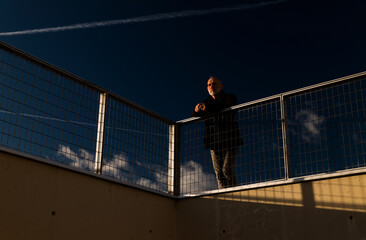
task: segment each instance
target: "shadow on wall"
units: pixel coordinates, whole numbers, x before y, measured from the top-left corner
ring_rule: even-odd
[[[177,203],[178,239],[253,239],[257,240],[264,239],[290,239],[317,239],[321,240],[328,239],[351,240],[366,239],[366,230],[365,226],[366,220],[366,175],[355,176],[332,179],[250,190],[182,200]]]

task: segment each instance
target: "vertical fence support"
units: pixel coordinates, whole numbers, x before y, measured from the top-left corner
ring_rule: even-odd
[[[289,179],[290,177],[289,156],[288,155],[288,142],[287,135],[288,131],[287,126],[287,116],[286,111],[285,100],[283,95],[281,95],[280,98],[281,114],[282,132],[283,147],[284,161],[285,175],[285,179]]]
[[[180,126],[179,124],[169,125],[169,166],[168,175],[169,179],[168,186],[168,192],[172,195],[179,196],[180,194]]]
[[[102,93],[100,94],[99,113],[98,119],[97,136],[96,143],[95,164],[95,173],[100,174],[102,173],[102,165],[103,147],[104,135],[105,123],[105,119],[106,101],[107,95],[106,93]]]

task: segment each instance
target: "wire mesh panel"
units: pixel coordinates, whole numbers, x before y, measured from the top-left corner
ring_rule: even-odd
[[[107,98],[106,120],[103,155],[102,174],[123,180],[127,182],[158,190],[164,192],[168,192],[169,137],[169,124],[142,111],[113,97]]]
[[[196,121],[183,124],[181,128],[181,152],[181,193],[187,195],[216,189],[243,185],[278,179],[284,178],[284,163],[281,120],[281,109],[279,100],[276,100],[245,107],[239,110],[233,110],[209,117]],[[220,184],[220,174],[229,175],[234,175],[228,177],[232,182],[228,184]],[[227,156],[233,164],[233,171],[225,167]],[[222,154],[223,150],[229,155]],[[223,169],[221,173],[217,168]],[[215,162],[220,162],[218,166]],[[238,133],[236,126],[238,126]],[[216,158],[223,158],[218,160]]]
[[[217,189],[217,184],[215,178],[215,174],[212,168],[212,164],[209,150],[206,149],[204,144],[205,132],[205,125],[204,120],[194,122],[185,124],[181,126],[181,149],[180,190],[181,195],[202,192]]]
[[[162,118],[153,113],[134,104],[108,94],[103,90],[60,70],[0,42],[0,144],[3,149],[9,149],[39,157],[77,168],[100,174],[126,182],[135,184],[163,192],[168,192],[169,186],[169,173],[169,156],[172,152],[169,143],[169,125],[174,123]]]
[[[240,110],[238,114],[239,121],[242,129],[244,144],[239,150],[239,155],[240,163],[237,168],[240,181],[241,184],[250,184],[278,179],[282,179],[285,177],[284,166],[283,143],[281,121],[281,109],[280,102],[279,99],[262,103]]]
[[[10,149],[59,162],[68,165],[92,171],[94,164],[95,141],[97,130],[97,124],[99,93],[88,87],[38,63],[0,48],[0,145]]]
[[[341,82],[318,89],[300,93],[287,97],[288,134],[289,144],[289,154],[291,174],[292,177],[321,173],[328,173],[340,170],[362,167],[366,166],[365,154],[366,146],[366,123],[365,121],[366,79],[358,79]]]
[[[366,81],[364,73],[357,76],[317,85],[239,106],[233,109],[203,118],[174,123],[147,110],[90,84],[85,81],[12,48],[0,42],[0,145],[2,149],[10,149],[99,174],[169,194],[184,195],[207,193],[213,190],[233,187],[280,179],[366,167],[366,106]]]

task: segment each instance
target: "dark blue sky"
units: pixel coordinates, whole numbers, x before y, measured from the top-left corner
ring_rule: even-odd
[[[299,0],[289,0],[279,4],[254,9],[181,18],[60,32],[1,37],[0,40],[85,79],[164,116],[172,120],[179,120],[189,117],[196,103],[205,98],[207,94],[205,85],[209,75],[216,75],[222,79],[226,91],[236,94],[240,104],[249,101],[359,72],[366,71],[366,35],[365,31],[366,19],[366,1],[362,0],[333,1]],[[2,0],[0,4],[0,32],[8,32],[108,20],[121,19],[187,10],[219,8],[240,4],[257,4],[264,1],[222,0],[199,1],[187,0],[182,1],[112,0],[61,0]]]

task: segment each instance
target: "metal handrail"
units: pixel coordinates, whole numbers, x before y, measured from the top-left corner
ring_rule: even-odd
[[[111,96],[128,105],[147,113],[152,116],[156,118],[166,122],[169,124],[175,124],[173,121],[163,116],[156,113],[151,110],[133,102],[119,95],[99,86],[88,81],[82,78],[63,69],[51,64],[32,55],[16,48],[0,40],[0,46],[10,52],[16,55],[36,63],[44,67],[52,70],[66,77],[83,84],[101,93],[105,93]]]
[[[98,121],[94,126],[98,126],[97,147],[95,159],[96,167],[95,169],[96,175],[101,175],[104,132],[105,114],[106,99],[110,98],[131,107],[139,112],[145,113],[150,117],[159,120],[163,123],[169,125],[169,136],[165,136],[170,139],[168,145],[169,152],[169,156],[167,160],[168,164],[168,193],[177,197],[181,197],[180,188],[180,173],[182,166],[180,166],[180,155],[182,150],[181,141],[181,128],[186,125],[192,123],[201,122],[204,118],[197,117],[193,117],[174,122],[148,109],[107,90],[89,82],[82,78],[46,62],[18,49],[0,41],[0,48],[54,72],[91,89],[98,93],[100,98],[99,113]],[[290,91],[236,105],[225,109],[221,112],[241,110],[265,103],[269,103],[273,101],[279,102],[281,109],[281,118],[276,120],[281,120],[283,152],[283,157],[285,168],[285,173],[284,182],[290,182],[295,179],[297,181],[301,178],[292,178],[289,165],[291,161],[288,158],[288,140],[287,136],[288,132],[286,120],[286,99],[296,95],[314,91],[320,89],[350,81],[361,80],[366,78],[366,71],[359,73],[335,79]],[[28,157],[31,155],[14,150],[11,150],[19,155],[24,154]],[[237,190],[246,188],[242,186],[230,190]],[[125,183],[128,185],[134,186],[134,183]],[[35,155],[34,158],[39,159],[41,158]],[[7,148],[0,146],[1,150]],[[51,161],[44,160],[49,163]],[[156,188],[153,192],[157,192]],[[16,69],[17,71],[22,69]],[[163,193],[165,196],[167,193]],[[95,175],[95,173],[90,174]]]
[[[235,105],[227,108],[221,111],[223,112],[240,109],[257,104],[281,98],[281,97],[285,97],[304,92],[317,89],[328,86],[334,84],[357,79],[366,78],[366,71],[365,71],[358,73],[338,78],[334,79],[324,82],[297,89],[288,91],[283,93],[281,93],[266,97],[251,101]],[[199,120],[202,117],[190,117],[188,118],[179,120],[175,123],[182,124]]]

